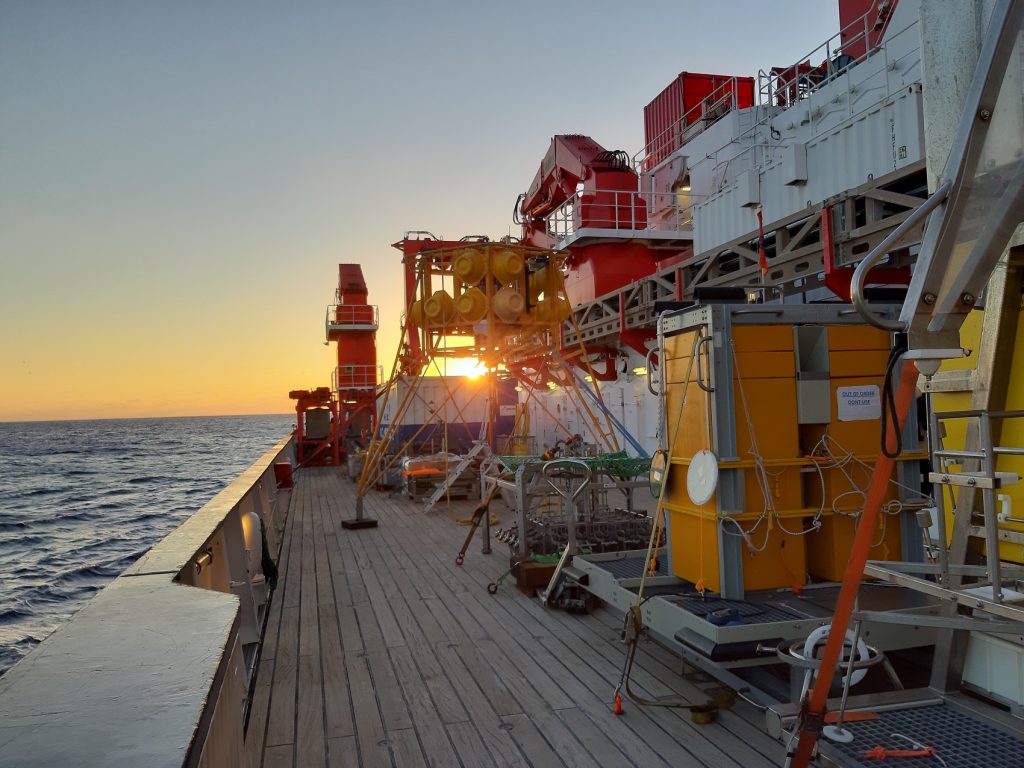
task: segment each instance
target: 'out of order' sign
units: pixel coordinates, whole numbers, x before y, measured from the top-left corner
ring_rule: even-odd
[[[846,386],[838,387],[836,391],[838,412],[839,421],[875,420],[881,417],[881,401],[878,385],[868,385],[866,386]]]

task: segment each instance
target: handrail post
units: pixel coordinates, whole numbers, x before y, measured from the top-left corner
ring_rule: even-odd
[[[904,331],[904,323],[897,321],[890,321],[879,317],[872,312],[864,297],[865,283],[869,272],[906,234],[945,200],[952,184],[948,181],[944,183],[879,244],[858,264],[851,281],[851,297],[854,307],[864,320],[870,324],[881,329],[891,331]]]

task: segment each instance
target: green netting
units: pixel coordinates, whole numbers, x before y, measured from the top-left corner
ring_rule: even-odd
[[[624,450],[600,455],[595,457],[564,457],[582,461],[592,469],[603,470],[614,476],[622,478],[632,478],[649,471],[651,463],[651,458],[630,457]],[[498,459],[506,470],[514,472],[521,466],[541,465],[546,462],[539,456],[497,456]]]

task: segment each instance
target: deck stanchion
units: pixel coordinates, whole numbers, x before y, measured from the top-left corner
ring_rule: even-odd
[[[346,529],[357,529],[374,528],[378,526],[378,522],[376,519],[364,517],[363,511],[364,497],[361,495],[357,495],[355,504],[356,510],[355,518],[343,519],[341,522],[341,526]]]

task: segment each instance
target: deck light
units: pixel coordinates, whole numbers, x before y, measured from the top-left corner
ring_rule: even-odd
[[[208,548],[195,558],[194,565],[195,571],[197,575],[205,568],[207,568],[213,563],[213,552],[212,548]]]

